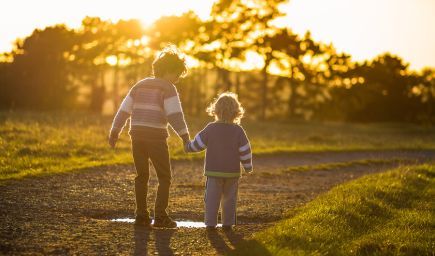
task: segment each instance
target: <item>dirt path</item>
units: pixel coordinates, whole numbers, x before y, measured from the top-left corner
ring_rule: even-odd
[[[285,212],[297,206],[304,204],[337,184],[371,173],[380,172],[403,163],[410,164],[435,160],[435,151],[385,151],[379,152],[303,153],[255,159],[255,175],[244,177],[240,180],[240,187],[238,209],[239,224],[232,233],[219,232],[208,234],[202,228],[179,228],[175,230],[155,230],[149,231],[138,228],[129,223],[114,222],[109,220],[116,218],[133,218],[134,202],[133,180],[134,176],[133,166],[118,166],[104,167],[64,174],[10,181],[0,186],[0,254],[73,254],[100,255],[127,254],[146,255],[150,254],[171,255],[210,255],[221,254],[231,249],[237,243],[282,218]],[[178,220],[202,221],[203,207],[204,177],[202,177],[202,163],[198,160],[173,162],[174,180],[171,192],[170,206],[171,216]],[[389,163],[366,165],[350,165],[337,169],[325,171],[287,172],[282,171],[290,166],[312,165],[361,160],[366,159],[397,159]],[[149,195],[150,203],[155,197],[156,177],[152,174]]]

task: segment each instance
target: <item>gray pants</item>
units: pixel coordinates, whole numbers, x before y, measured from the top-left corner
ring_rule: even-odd
[[[239,178],[229,178],[207,177],[206,185],[205,200],[205,226],[216,226],[218,221],[218,211],[221,204],[221,214],[222,224],[225,226],[236,225],[236,206],[237,200],[238,184]]]

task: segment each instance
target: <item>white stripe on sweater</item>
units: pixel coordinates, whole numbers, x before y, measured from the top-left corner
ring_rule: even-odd
[[[251,147],[250,146],[248,142],[247,144],[239,148],[239,152],[242,152],[247,150]]]
[[[190,141],[190,146],[192,150],[196,152],[197,151],[199,150],[195,147],[193,140],[191,143]]]
[[[174,113],[182,112],[181,104],[179,99],[178,96],[174,96],[164,100],[164,109],[167,116]]]
[[[128,94],[124,99],[122,103],[121,102],[120,110],[121,110],[128,113],[129,114],[133,113],[132,112],[133,100],[133,98]]]
[[[252,168],[252,164],[250,163],[246,164],[243,164],[243,166],[245,169],[249,169]]]
[[[198,133],[195,137],[195,139],[198,143],[199,145],[202,149],[206,148],[206,146],[201,139],[199,134]]]
[[[242,156],[240,156],[241,161],[242,160],[247,160],[251,158],[252,158],[252,154],[250,153],[247,154]]]
[[[180,136],[186,134],[188,134],[188,132],[187,128],[185,128],[181,129],[179,132],[178,130],[178,135]]]

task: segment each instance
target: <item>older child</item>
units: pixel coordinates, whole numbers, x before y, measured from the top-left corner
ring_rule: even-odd
[[[174,84],[187,73],[187,67],[184,59],[175,47],[171,46],[164,49],[152,64],[154,77],[149,77],[139,81],[133,86],[123,101],[113,121],[112,127],[109,138],[109,143],[113,148],[127,120],[131,115],[131,123],[130,134],[132,142],[132,153],[137,174],[135,180],[135,193],[136,197],[135,224],[151,227],[151,221],[147,207],[147,194],[149,175],[149,159],[151,159],[157,175],[159,184],[156,198],[154,214],[154,227],[176,227],[176,222],[169,217],[167,212],[169,192],[171,181],[171,169],[168,151],[167,139],[168,135],[167,126],[168,122],[182,139],[185,144],[189,142],[189,135],[180,102],[178,93]]]
[[[208,229],[213,229],[217,224],[219,207],[221,204],[222,220],[223,228],[229,231],[236,222],[236,207],[238,186],[238,182],[241,175],[240,162],[243,166],[245,172],[251,173],[253,169],[252,162],[252,157],[250,144],[243,128],[239,125],[240,121],[244,114],[244,110],[238,100],[236,94],[227,92],[222,94],[208,107],[207,111],[210,115],[215,117],[215,122],[209,124],[195,136],[194,140],[188,143],[185,147],[185,152],[198,152],[206,149],[206,153],[204,174],[207,178],[206,184],[205,201],[205,224]]]

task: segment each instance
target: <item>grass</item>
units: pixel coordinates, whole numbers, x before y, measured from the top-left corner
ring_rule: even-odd
[[[252,239],[244,242],[231,254],[238,255],[435,255],[435,235],[434,231],[435,223],[435,165],[426,164],[412,167],[401,167],[385,173],[367,176],[337,187],[304,206],[289,213],[288,218],[278,223],[274,226],[262,232],[255,234]]]
[[[16,112],[0,112],[0,180],[37,175],[49,174],[105,165],[132,163],[128,133],[124,131],[115,151],[109,148],[106,141],[112,118],[84,113],[55,112],[45,113],[14,111]],[[255,156],[281,154],[297,152],[332,151],[379,150],[404,149],[435,149],[435,128],[401,124],[373,124],[369,125],[361,124],[292,122],[292,123],[245,121],[243,125],[250,139]],[[193,154],[187,155],[183,153],[181,141],[175,136],[171,136],[168,141],[173,159],[182,159],[201,158],[203,154]],[[202,128],[211,119],[203,118],[188,118],[187,119],[192,136]]]
[[[289,167],[281,171],[283,173],[289,173],[297,171],[314,171],[312,170],[321,171],[325,171],[334,170],[353,167],[356,166],[366,166],[379,165],[397,163],[402,163],[410,161],[406,159],[396,158],[390,159],[371,159],[359,160],[343,162],[329,163],[325,164],[311,165],[295,166]]]

